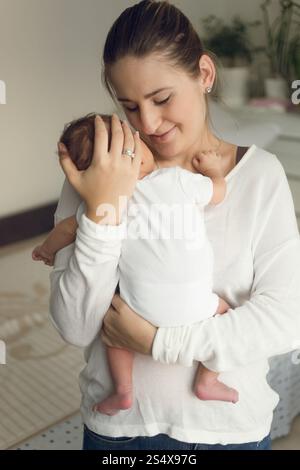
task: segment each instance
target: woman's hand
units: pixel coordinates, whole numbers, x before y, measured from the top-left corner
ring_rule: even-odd
[[[87,216],[96,222],[103,222],[104,214],[109,214],[109,221],[106,217],[105,223],[114,224],[120,223],[121,214],[126,206],[127,200],[133,193],[139,174],[141,159],[141,146],[138,132],[133,135],[127,123],[121,124],[119,118],[114,114],[112,117],[112,124],[111,128],[112,136],[110,149],[108,152],[108,133],[105,124],[99,115],[95,119],[95,137],[93,158],[91,164],[86,170],[80,171],[78,170],[68,154],[67,150],[62,143],[58,143],[58,152],[60,159],[60,163],[65,174],[71,184],[85,202],[87,207]],[[122,154],[124,148],[132,150],[135,154],[134,158]],[[119,196],[123,196],[126,199],[121,200]]]
[[[117,294],[113,296],[112,305],[108,310],[103,319],[103,325],[100,334],[102,341],[108,346],[121,348],[147,355],[151,355],[153,342],[156,334],[157,328],[134,312]]]

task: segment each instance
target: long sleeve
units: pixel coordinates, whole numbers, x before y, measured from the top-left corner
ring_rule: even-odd
[[[56,255],[54,268],[50,275],[50,319],[57,330],[66,341],[77,346],[86,347],[94,340],[102,326],[102,319],[110,304],[118,282],[118,264],[125,227],[123,223],[117,226],[102,226],[95,223],[82,214],[79,223],[75,242],[59,251]],[[75,213],[80,201],[68,183],[65,183],[56,213],[55,221],[56,223],[63,218]]]
[[[153,344],[152,353],[154,359],[167,364],[176,363],[186,366],[191,366],[194,360],[203,362],[206,367],[217,372],[227,371],[260,360],[300,348],[300,242],[292,197],[286,176],[280,163],[276,158],[269,174],[253,180],[257,187],[251,196],[255,200],[253,212],[254,221],[251,246],[252,250],[254,275],[249,299],[235,309],[230,309],[226,314],[213,317],[196,324],[172,328],[159,328]],[[261,170],[256,163],[256,171]],[[239,205],[243,204],[242,196]]]

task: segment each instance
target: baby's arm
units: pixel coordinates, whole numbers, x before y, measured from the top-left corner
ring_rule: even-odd
[[[213,184],[213,195],[210,204],[215,204],[215,205],[220,203],[224,200],[226,193],[226,182],[223,176],[209,176],[212,180]]]
[[[46,239],[43,244],[36,247],[35,248],[32,253],[32,259],[44,261],[45,264],[51,266],[54,264],[54,260],[56,252],[70,244],[74,242],[76,237],[76,232],[78,224],[74,215],[63,220],[55,226]]]
[[[205,152],[202,152],[199,157],[194,159],[195,165],[199,172],[208,177],[212,180],[213,184],[213,194],[211,200],[208,202],[211,204],[217,204],[221,203],[224,199],[226,194],[226,182],[224,177],[222,168],[221,163],[222,159],[221,155],[213,151],[209,151]]]

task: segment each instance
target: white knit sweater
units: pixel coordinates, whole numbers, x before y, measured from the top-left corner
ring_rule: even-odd
[[[274,409],[280,398],[269,386],[266,380],[269,357],[299,348],[300,344],[300,242],[292,198],[284,170],[277,157],[252,145],[242,159],[227,176],[227,196],[219,206],[207,206],[204,213],[207,232],[214,251],[214,291],[234,307],[224,315],[213,317],[192,325],[159,328],[153,344],[152,357],[135,353],[133,373],[134,400],[132,408],[111,416],[91,412],[91,406],[112,392],[113,387],[104,347],[98,334],[118,282],[118,262],[120,254],[122,226],[99,226],[83,215],[80,222],[75,243],[56,254],[55,266],[51,274],[50,319],[66,341],[85,348],[86,365],[80,376],[80,386],[83,396],[81,410],[84,422],[94,432],[108,436],[152,436],[163,432],[175,439],[192,443],[225,444],[259,441],[269,433]],[[239,402],[235,404],[213,401],[201,401],[194,394],[192,388],[198,361],[203,361],[207,367],[220,373],[219,380],[239,390]],[[66,181],[55,216],[56,222],[76,212],[80,199]]]

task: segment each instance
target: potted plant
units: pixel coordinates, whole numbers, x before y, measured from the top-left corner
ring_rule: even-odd
[[[278,16],[271,22],[270,17],[270,8],[271,0],[265,0],[261,6],[264,22],[266,37],[266,45],[265,52],[269,62],[270,74],[265,80],[265,89],[267,97],[283,98],[287,98],[287,90],[293,80],[300,77],[300,35],[299,31],[300,23],[300,4],[290,0],[279,0],[280,11]]]
[[[256,49],[252,47],[249,35],[249,28],[260,24],[259,21],[248,23],[243,21],[237,16],[233,17],[231,24],[225,24],[224,21],[218,18],[214,15],[210,15],[201,21],[204,28],[204,44],[206,49],[218,57],[221,63],[220,72],[220,94],[223,101],[228,105],[232,107],[239,107],[245,104],[247,100],[248,90],[249,68],[253,58],[253,53]]]

